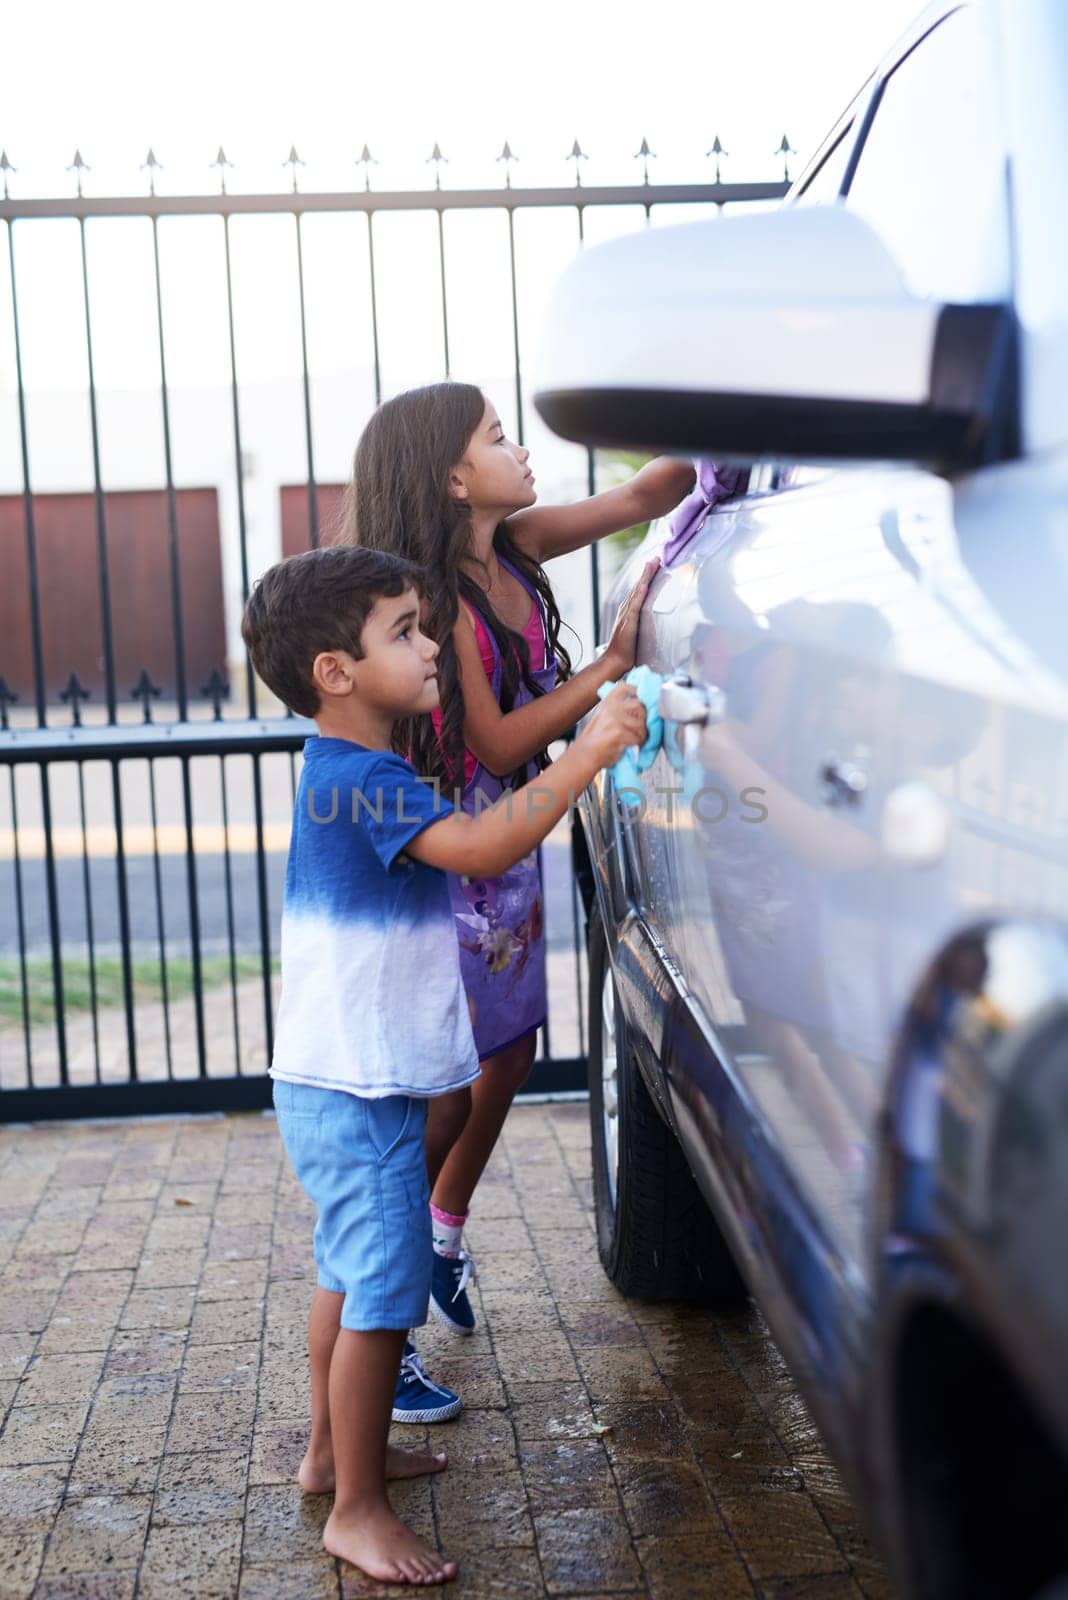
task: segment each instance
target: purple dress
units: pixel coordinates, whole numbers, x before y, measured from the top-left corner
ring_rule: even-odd
[[[538,851],[534,851],[498,878],[476,879],[451,874],[447,875],[460,948],[461,973],[472,1012],[472,1025],[479,1059],[483,1061],[543,1025],[547,1011],[543,896]],[[466,777],[461,806],[472,815],[492,804],[510,785],[477,762]],[[546,692],[556,685],[556,661],[549,650],[543,602],[520,572],[502,557],[501,563],[530,593],[534,609],[530,627],[536,622],[541,635],[543,666],[530,673],[535,683]],[[492,651],[493,666],[490,681],[494,696],[499,702],[502,673],[501,654],[489,628],[477,627],[480,642]],[[534,698],[521,678],[512,710]],[[532,760],[527,767],[528,782],[537,776],[537,766]],[[538,660],[537,650],[531,649],[531,663]]]

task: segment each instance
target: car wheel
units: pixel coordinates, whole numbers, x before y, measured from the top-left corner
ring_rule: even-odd
[[[589,924],[589,1087],[594,1189],[599,1255],[608,1278],[623,1294],[642,1299],[683,1299],[723,1305],[743,1299],[747,1293],[724,1241],[696,1185],[679,1144],[655,1106],[636,1059],[616,992],[601,913],[594,907]]]

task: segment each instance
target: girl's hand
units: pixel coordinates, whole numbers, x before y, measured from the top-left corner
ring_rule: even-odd
[[[620,607],[603,658],[612,678],[623,677],[635,665],[640,614],[651,582],[660,565],[658,556],[647,563],[640,577]]]
[[[644,744],[647,734],[646,711],[633,686],[628,684],[617,684],[594,711],[575,743],[595,759],[599,768],[612,766],[628,748]]]

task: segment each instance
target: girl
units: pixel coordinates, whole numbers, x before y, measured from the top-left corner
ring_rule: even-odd
[[[695,482],[692,464],[665,458],[649,463],[628,483],[570,507],[538,507],[528,450],[508,440],[494,407],[475,386],[450,381],[410,391],[382,404],[356,446],[346,530],[348,540],[408,557],[426,571],[430,598],[426,630],[438,643],[440,713],[406,724],[399,737],[419,773],[440,778],[448,792],[462,783],[464,809],[476,810],[533,778],[548,762],[546,748],[595,705],[600,685],[623,675],[634,665],[639,614],[656,562],[649,565],[624,604],[604,653],[576,674],[560,638],[561,619],[542,563],[673,509]],[[460,1241],[471,1198],[513,1102],[533,1063],[537,1030],[547,1016],[543,908],[537,855],[532,855],[498,880],[450,880],[463,974],[482,1071],[474,1086],[436,1101],[428,1136],[436,1265],[431,1309],[451,1330],[469,1335],[476,1324],[466,1291],[473,1266]]]

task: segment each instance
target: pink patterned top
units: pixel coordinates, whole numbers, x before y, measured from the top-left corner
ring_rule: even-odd
[[[539,606],[536,601],[532,601],[530,615],[523,631],[529,650],[531,669],[535,672],[546,665],[546,639]],[[484,622],[477,610],[465,601],[460,602],[466,606],[473,621],[483,667],[488,681],[492,682],[495,662],[492,640]],[[470,783],[478,764],[477,757],[467,748],[464,755],[464,787]],[[442,714],[439,708],[431,713],[435,733],[440,733]]]

